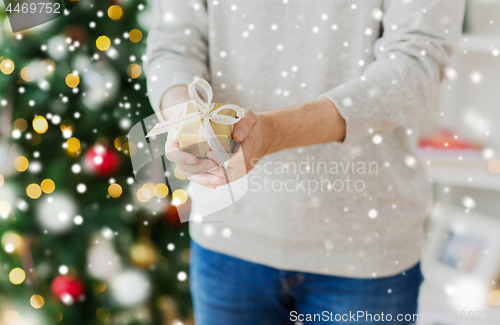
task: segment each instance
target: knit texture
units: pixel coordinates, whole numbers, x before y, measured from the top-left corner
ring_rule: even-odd
[[[424,165],[416,155],[417,119],[431,105],[460,35],[464,10],[464,0],[271,0],[198,1],[154,0],[155,22],[149,35],[146,69],[149,95],[153,107],[158,113],[162,94],[174,85],[188,84],[197,76],[209,80],[214,90],[214,103],[232,103],[261,112],[309,101],[324,96],[333,102],[347,122],[347,133],[343,143],[331,143],[286,150],[264,157],[246,177],[231,184],[231,189],[240,200],[220,211],[215,203],[228,196],[228,186],[212,190],[192,183],[188,191],[193,200],[192,214],[203,216],[202,222],[190,222],[190,232],[193,239],[205,248],[276,268],[341,276],[368,278],[394,275],[414,265],[421,257],[422,226],[431,204],[430,183],[425,174]]]

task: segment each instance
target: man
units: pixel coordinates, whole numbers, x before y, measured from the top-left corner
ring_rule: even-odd
[[[191,287],[197,324],[293,324],[296,320],[307,324],[334,321],[374,323],[373,314],[392,315],[384,322],[406,324],[414,322],[411,317],[396,318],[417,313],[418,289],[422,278],[419,267],[423,222],[429,210],[430,188],[423,166],[415,154],[417,116],[429,107],[436,93],[461,31],[464,7],[464,0],[316,0],[190,1],[158,0],[153,3],[156,20],[148,40],[147,71],[151,105],[165,119],[170,118],[169,107],[189,100],[186,87],[196,76],[209,80],[214,90],[214,102],[234,103],[245,108],[245,117],[234,126],[233,138],[241,143],[244,168],[232,171],[231,186],[238,188],[244,182],[250,182],[248,193],[233,205],[213,214],[220,222],[203,221],[189,224],[192,240]],[[170,133],[165,155],[190,177],[194,211],[206,214],[226,187],[226,179],[210,158],[200,159],[179,150],[176,135]]]

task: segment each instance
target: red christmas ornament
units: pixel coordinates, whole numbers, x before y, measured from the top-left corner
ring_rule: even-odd
[[[84,301],[84,287],[82,282],[78,278],[65,275],[58,275],[53,281],[51,285],[51,289],[53,294],[62,302],[67,305],[71,305],[76,302]]]
[[[120,165],[120,159],[118,154],[112,149],[104,146],[100,144],[96,144],[89,149],[86,153],[84,159],[84,167],[90,174],[95,175],[100,177],[104,177],[109,176],[116,172]]]

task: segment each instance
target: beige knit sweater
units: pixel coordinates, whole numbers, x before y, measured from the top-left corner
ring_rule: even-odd
[[[417,138],[416,121],[421,113],[429,107],[443,77],[443,71],[454,51],[462,26],[465,0],[208,0],[154,0],[155,24],[149,35],[146,67],[150,100],[157,112],[162,94],[173,85],[189,84],[196,75],[209,80],[214,90],[214,102],[230,102],[259,112],[296,104],[324,96],[333,102],[347,122],[347,134],[344,143],[332,143],[287,150],[266,156],[246,177],[233,183],[231,188],[238,201],[221,210],[220,201],[229,200],[228,186],[212,190],[191,183],[189,191],[193,199],[193,213],[198,222],[191,221],[190,230],[193,239],[206,248],[276,268],[351,277],[369,278],[393,275],[414,265],[421,257],[422,225],[430,206],[430,185],[421,162],[414,151]]]

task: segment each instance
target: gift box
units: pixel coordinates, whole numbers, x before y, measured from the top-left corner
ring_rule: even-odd
[[[206,158],[206,154],[211,150],[205,138],[201,120],[190,123],[181,125],[178,136],[180,149],[202,159]],[[217,138],[226,152],[228,153],[232,153],[234,149],[234,140],[232,140],[233,125],[225,125],[210,121],[210,124]],[[198,112],[198,108],[193,101],[186,103],[184,108],[183,115]],[[236,118],[237,112],[231,109],[224,109],[219,112],[219,114],[229,116]],[[221,103],[213,103],[210,112],[211,112],[227,104]]]
[[[188,91],[189,95],[192,100],[184,104],[182,115],[171,118],[167,121],[156,124],[146,137],[151,137],[174,130],[179,129],[178,137],[180,149],[194,155],[198,158],[206,158],[206,154],[212,150],[216,163],[225,165],[230,158],[228,154],[233,152],[235,142],[232,139],[233,125],[240,121],[244,116],[244,110],[234,104],[212,103],[213,95],[213,91],[209,83],[205,80],[197,77],[188,87]],[[208,99],[205,103],[199,96],[196,89],[196,85],[199,85],[205,92]],[[177,106],[171,109],[177,109]]]

